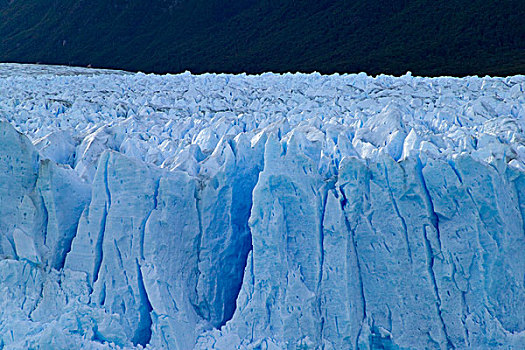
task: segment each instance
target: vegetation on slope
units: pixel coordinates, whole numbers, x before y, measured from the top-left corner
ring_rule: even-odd
[[[236,1],[202,0],[90,0],[0,0],[0,61],[34,62],[115,68],[163,73],[189,70],[195,72],[304,72],[318,71],[323,73],[364,71],[370,74],[386,73],[399,75],[409,70],[418,75],[505,75],[525,73],[525,0],[390,0],[280,0],[240,0]]]

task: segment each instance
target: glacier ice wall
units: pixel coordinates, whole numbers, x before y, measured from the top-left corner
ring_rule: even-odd
[[[27,69],[16,65],[0,66],[0,170],[0,349],[46,348],[253,349],[477,349],[484,348],[515,349],[525,347],[525,77],[493,78],[437,78],[298,75],[191,75],[161,76],[99,71],[87,72],[48,67]]]

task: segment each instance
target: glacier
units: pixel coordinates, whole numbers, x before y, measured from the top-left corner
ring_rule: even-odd
[[[525,76],[440,78],[351,75],[289,74],[236,75],[214,74],[146,75],[107,70],[0,63],[0,349],[525,349]]]

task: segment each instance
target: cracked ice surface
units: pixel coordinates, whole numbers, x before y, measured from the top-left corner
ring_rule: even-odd
[[[0,349],[46,348],[255,349],[468,349],[515,349],[525,347],[525,77],[491,78],[429,78],[352,75],[182,75],[162,76],[72,68],[0,64]]]

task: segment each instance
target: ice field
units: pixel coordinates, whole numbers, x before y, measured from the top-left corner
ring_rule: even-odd
[[[105,349],[109,348],[196,349],[525,349],[525,75],[503,78],[435,78],[352,75],[287,74],[239,75],[150,75],[78,68],[0,64],[0,349]]]

